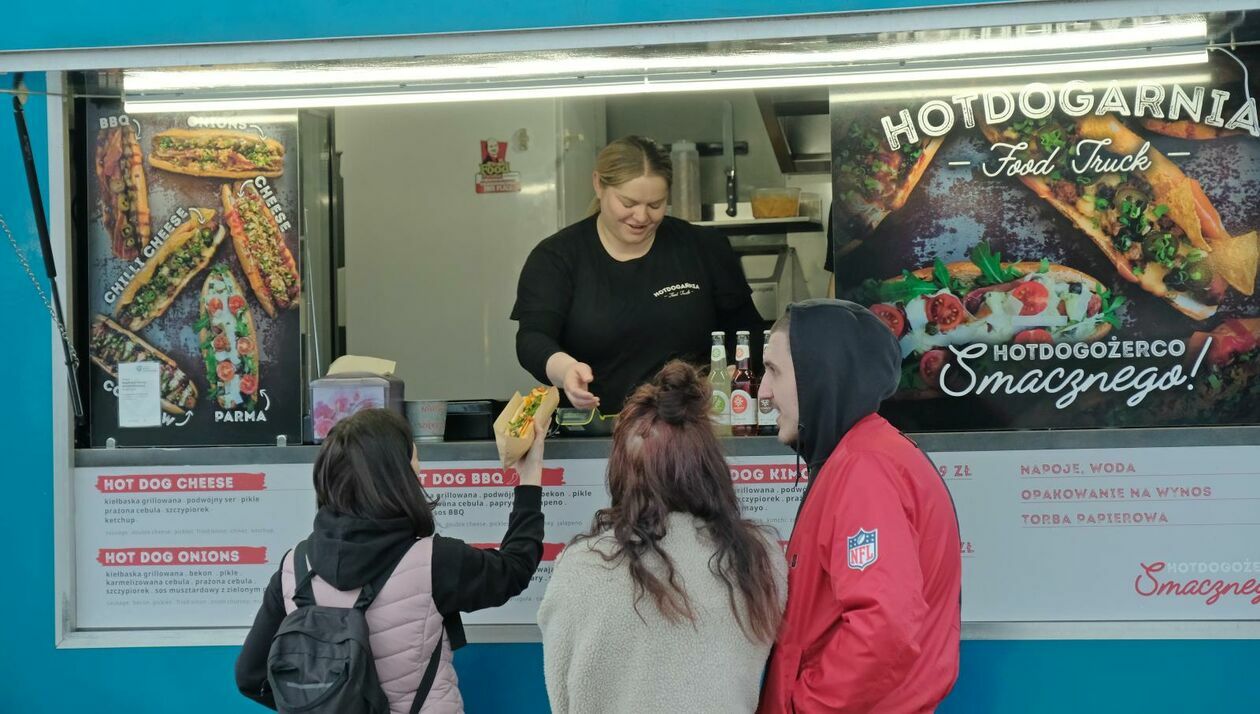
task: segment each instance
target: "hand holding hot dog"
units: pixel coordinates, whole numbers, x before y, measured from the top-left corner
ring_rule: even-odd
[[[535,424],[533,431],[533,442],[529,450],[525,455],[516,465],[519,476],[519,485],[526,486],[542,486],[542,470],[545,438],[550,426],[550,417],[545,422]]]

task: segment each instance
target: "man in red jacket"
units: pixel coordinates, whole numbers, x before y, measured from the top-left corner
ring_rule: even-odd
[[[951,497],[935,467],[919,448],[876,413],[880,403],[898,388],[902,360],[898,340],[876,316],[856,304],[837,300],[813,300],[793,305],[775,327],[765,351],[765,373],[758,396],[770,399],[780,411],[779,440],[793,447],[806,463],[810,477],[787,551],[789,568],[788,601],[758,709],[762,713],[879,712],[902,714],[933,711],[953,687],[959,665],[961,564],[958,525]]]

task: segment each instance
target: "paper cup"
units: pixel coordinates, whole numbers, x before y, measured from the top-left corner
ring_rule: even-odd
[[[414,438],[423,442],[442,441],[444,437],[447,409],[446,401],[436,400],[407,401],[405,408],[407,418],[410,423]]]

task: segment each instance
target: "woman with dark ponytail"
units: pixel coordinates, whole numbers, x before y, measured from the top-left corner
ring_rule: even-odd
[[[773,534],[742,517],[727,465],[709,418],[710,388],[693,367],[675,360],[627,399],[616,426],[606,479],[612,504],[596,513],[590,531],[574,539],[558,561],[538,615],[544,644],[546,682],[553,712],[752,712],[756,707],[762,671],[782,613],[786,586],[785,564]]]

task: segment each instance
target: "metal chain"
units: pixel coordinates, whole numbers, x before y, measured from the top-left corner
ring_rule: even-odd
[[[68,349],[73,366],[77,369],[79,365],[79,359],[64,325],[58,317],[55,309],[42,287],[39,280],[27,260],[3,216],[0,214],[0,225],[8,239],[20,264],[27,274],[39,297],[48,311],[62,338]]]

